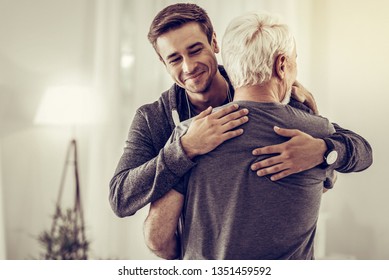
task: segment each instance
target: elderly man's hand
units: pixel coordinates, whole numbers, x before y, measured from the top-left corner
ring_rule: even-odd
[[[292,86],[292,96],[293,98],[309,107],[314,113],[315,115],[319,114],[315,99],[314,98],[312,94],[297,81],[296,80]]]

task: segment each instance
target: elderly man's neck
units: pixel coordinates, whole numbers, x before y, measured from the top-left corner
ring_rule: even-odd
[[[281,94],[282,90],[279,85],[271,83],[265,83],[259,85],[239,87],[241,88],[235,88],[234,101],[247,101],[262,102],[266,103],[273,102],[278,103],[280,102]]]

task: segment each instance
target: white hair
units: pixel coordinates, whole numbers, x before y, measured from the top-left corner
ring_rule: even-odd
[[[286,24],[282,24],[279,17],[265,12],[258,12],[256,13],[249,13],[238,17],[232,20],[226,30],[222,42],[221,52],[224,66],[234,88],[239,88],[244,86],[257,85],[269,80],[271,78],[275,60],[279,54],[291,55],[294,48],[294,38]]]

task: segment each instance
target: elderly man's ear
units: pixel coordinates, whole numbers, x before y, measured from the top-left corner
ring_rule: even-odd
[[[285,78],[285,72],[287,59],[285,55],[281,54],[276,58],[275,65],[275,73],[280,80],[281,78],[281,80]]]

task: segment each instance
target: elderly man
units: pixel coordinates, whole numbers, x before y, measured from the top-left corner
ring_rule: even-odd
[[[326,179],[334,169],[327,166],[336,160],[336,151],[328,147],[326,167],[320,165],[300,173],[275,181],[269,176],[258,177],[250,168],[254,169],[257,162],[264,160],[265,156],[255,156],[250,153],[257,146],[267,146],[281,143],[286,140],[273,132],[281,127],[302,131],[316,138],[327,138],[335,133],[334,126],[326,119],[289,106],[290,93],[297,74],[296,47],[294,39],[287,25],[281,23],[277,17],[266,13],[251,13],[232,20],[223,38],[222,56],[225,69],[235,90],[234,103],[249,110],[250,121],[241,126],[245,132],[242,136],[225,142],[212,151],[196,158],[197,165],[186,175],[184,179],[160,200],[152,204],[149,215],[145,223],[145,235],[148,246],[160,256],[167,258],[180,257],[184,259],[314,259],[313,247],[323,185]],[[190,120],[183,123],[175,129],[171,142],[191,133]],[[182,216],[179,244],[175,234],[181,212]]]

